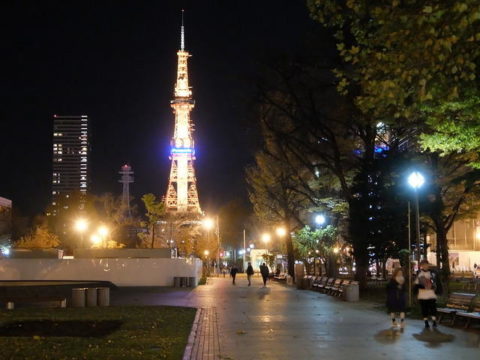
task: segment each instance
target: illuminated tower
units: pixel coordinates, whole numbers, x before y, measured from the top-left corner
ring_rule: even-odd
[[[190,55],[185,49],[184,42],[183,9],[182,12],[181,41],[180,49],[177,53],[178,59],[177,78],[174,91],[174,99],[170,102],[175,116],[174,134],[171,143],[171,151],[170,158],[172,162],[168,187],[166,197],[166,207],[168,212],[173,213],[193,213],[200,214],[201,210],[198,197],[194,167],[195,154],[194,141],[192,136],[193,128],[193,124],[190,118],[190,113],[194,107],[194,101],[188,79],[188,59]]]
[[[121,167],[120,173],[121,178],[118,182],[123,184],[122,203],[122,207],[124,212],[124,216],[129,218],[131,217],[130,202],[130,198],[129,185],[134,182],[133,173],[132,167],[126,164]]]

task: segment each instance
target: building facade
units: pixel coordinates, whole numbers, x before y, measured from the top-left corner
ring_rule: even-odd
[[[83,205],[82,199],[86,194],[88,190],[89,176],[89,169],[88,158],[90,146],[89,145],[89,128],[88,124],[89,120],[87,115],[73,116],[67,116],[53,115],[53,139],[52,194],[52,200],[50,209],[47,215],[58,216],[62,211],[67,210],[73,206],[81,210]],[[78,199],[72,202],[72,198]]]

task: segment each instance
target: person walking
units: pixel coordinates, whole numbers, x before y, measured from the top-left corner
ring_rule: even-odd
[[[260,267],[260,271],[263,281],[264,287],[266,287],[266,283],[269,275],[269,271],[268,267],[264,262]]]
[[[238,268],[234,265],[233,265],[230,271],[230,274],[232,278],[232,284],[235,285],[235,281],[237,272],[238,272]]]
[[[254,273],[253,266],[252,268],[251,262],[248,262],[248,265],[246,271],[248,282],[248,286],[251,286],[251,278]]]
[[[431,317],[433,327],[437,327],[436,316],[437,312],[436,305],[437,294],[441,294],[441,284],[436,273],[430,269],[430,265],[427,260],[422,260],[420,263],[420,269],[418,272],[415,282],[415,289],[418,293],[417,297],[419,301],[424,322],[425,322],[425,328],[430,328],[428,318]]]
[[[390,314],[391,321],[394,328],[398,326],[403,329],[405,325],[406,292],[405,277],[404,277],[402,268],[399,267],[394,270],[391,280],[388,283],[386,288],[387,294],[387,299],[386,303],[388,310]],[[396,313],[399,313],[400,319],[400,324],[397,323],[396,318]]]

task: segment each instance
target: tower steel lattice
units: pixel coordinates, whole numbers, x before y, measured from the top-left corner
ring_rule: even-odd
[[[166,197],[166,207],[168,212],[173,213],[193,213],[200,214],[201,210],[199,201],[194,167],[195,153],[194,141],[192,135],[194,129],[190,114],[195,104],[189,84],[188,71],[188,59],[191,55],[185,50],[185,43],[183,19],[183,9],[182,12],[182,17],[180,49],[177,53],[178,58],[177,77],[174,92],[174,99],[170,101],[175,117],[174,135],[171,141],[171,147],[170,160],[172,161],[168,187]]]
[[[135,181],[133,175],[134,173],[130,165],[124,164],[119,172],[121,176],[119,183],[123,183],[122,202],[121,206],[123,210],[124,216],[131,218],[130,200],[130,196],[129,185]]]

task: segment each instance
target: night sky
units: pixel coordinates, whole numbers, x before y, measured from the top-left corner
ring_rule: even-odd
[[[0,181],[0,196],[10,198],[22,213],[30,215],[43,212],[51,194],[52,115],[88,115],[91,122],[91,193],[98,194],[106,192],[121,194],[118,171],[121,165],[128,162],[136,173],[132,191],[137,199],[149,191],[161,197],[165,193],[170,167],[169,144],[173,131],[174,118],[169,103],[172,98],[176,72],[176,52],[179,47],[181,9],[185,8],[186,50],[193,55],[189,62],[190,82],[196,104],[192,116],[196,129],[196,168],[200,200],[203,208],[214,209],[235,198],[246,198],[243,167],[252,161],[256,134],[249,120],[248,106],[252,97],[258,64],[267,53],[295,51],[310,28],[317,25],[310,20],[303,1],[271,0],[232,1],[20,1],[2,2],[0,6],[2,47],[0,99],[0,159],[2,163]]]

